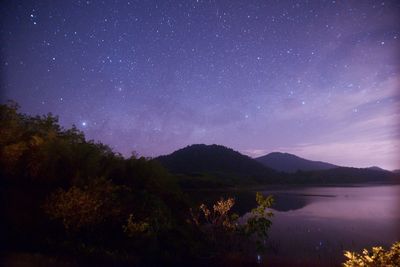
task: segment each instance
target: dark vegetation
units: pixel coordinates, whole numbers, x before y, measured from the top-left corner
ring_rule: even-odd
[[[7,256],[19,252],[59,259],[57,260],[39,260],[39,265],[50,265],[57,266],[63,263],[68,265],[130,265],[187,265],[220,263],[234,253],[245,255],[246,248],[251,247],[252,242],[265,239],[271,222],[268,218],[272,215],[264,209],[272,205],[272,199],[257,195],[258,208],[254,209],[246,224],[238,224],[238,217],[231,210],[235,202],[233,198],[221,199],[209,208],[204,204],[200,206],[181,191],[176,176],[172,175],[156,161],[133,156],[126,159],[103,144],[85,140],[84,134],[76,128],[66,129],[59,126],[57,117],[50,115],[34,117],[18,113],[18,104],[11,102],[6,105],[0,105],[0,227],[1,245],[0,262],[7,262]],[[265,171],[257,162],[248,159],[242,170],[242,174],[253,169]],[[238,158],[242,156],[232,151]]]
[[[338,167],[337,168],[321,171],[310,171],[312,172],[298,171],[290,176],[289,180],[292,181],[294,180],[300,184],[305,183],[311,183],[323,185],[324,184],[353,184],[376,183],[400,183],[399,175],[391,172],[371,169],[367,168]]]

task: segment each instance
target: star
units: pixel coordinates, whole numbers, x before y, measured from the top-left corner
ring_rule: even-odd
[[[394,80],[400,73],[393,60],[397,57],[396,45],[399,39],[397,1],[385,1],[385,6],[374,3],[328,1],[330,9],[314,0],[299,4],[277,1],[270,5],[262,2],[235,4],[228,0],[210,4],[206,1],[189,2],[177,0],[175,6],[166,1],[98,1],[86,0],[74,2],[62,1],[44,7],[33,0],[20,1],[8,1],[7,10],[2,18],[2,41],[3,53],[0,64],[4,69],[4,86],[0,99],[13,99],[20,103],[23,110],[32,115],[52,113],[58,115],[63,127],[67,128],[74,124],[85,130],[97,128],[88,138],[106,143],[126,156],[135,145],[139,153],[148,156],[155,156],[175,150],[190,143],[213,142],[232,146],[237,150],[260,146],[264,148],[291,147],[305,143],[351,143],[354,136],[364,140],[372,140],[372,136],[380,136],[382,145],[393,143],[389,137],[398,127],[396,101],[400,97]],[[359,166],[366,166],[371,159],[359,154]],[[391,156],[381,154],[381,161],[385,166]],[[339,159],[345,161],[350,157],[345,153]],[[342,131],[343,124],[352,126]],[[389,146],[380,150],[393,151]],[[315,125],[323,126],[311,132]],[[300,132],[295,138],[291,135]]]

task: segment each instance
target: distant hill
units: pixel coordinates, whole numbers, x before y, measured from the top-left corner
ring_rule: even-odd
[[[178,150],[171,154],[154,158],[162,165],[171,172],[175,174],[183,174],[187,176],[196,177],[200,180],[207,180],[207,182],[218,182],[226,184],[234,184],[267,182],[273,176],[277,175],[272,169],[268,168],[251,158],[229,148],[219,145],[214,145],[194,144]]]
[[[378,171],[387,172],[391,172],[389,171],[384,169],[377,166],[372,166],[367,168],[368,169]]]
[[[261,163],[265,166],[281,172],[293,173],[299,170],[304,171],[311,171],[326,170],[335,168],[340,167],[329,163],[318,161],[313,161],[305,159],[289,153],[274,152],[254,159]]]

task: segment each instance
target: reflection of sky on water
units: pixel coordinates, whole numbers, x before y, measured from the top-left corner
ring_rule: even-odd
[[[398,206],[400,195],[400,186],[374,186],[372,187],[319,187],[301,188],[282,191],[269,191],[264,193],[276,195],[277,202],[284,202],[286,206],[278,208],[273,219],[273,225],[270,230],[269,249],[266,256],[274,262],[274,258],[278,262],[284,258],[295,258],[302,263],[316,264],[322,266],[334,266],[343,261],[342,250],[357,250],[375,245],[387,246],[400,238],[400,210]],[[295,204],[291,209],[289,203],[296,203],[296,199],[303,204],[302,208]]]

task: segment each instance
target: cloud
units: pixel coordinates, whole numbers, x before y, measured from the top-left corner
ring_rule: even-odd
[[[281,139],[293,137],[291,144],[287,141],[278,143],[263,144],[258,147],[242,149],[243,153],[255,157],[263,155],[273,151],[279,151],[293,153],[306,158],[317,160],[323,160],[340,165],[362,167],[377,165],[389,169],[400,168],[400,160],[400,80],[397,76],[385,80],[360,90],[345,92],[339,90],[332,93],[329,104],[324,103],[325,92],[320,93],[314,102],[307,106],[283,107],[274,111],[274,121],[289,121],[296,122],[303,121],[303,128],[298,130],[298,135],[290,135],[281,129],[279,133],[276,129],[274,134]]]
[[[355,140],[333,142],[329,143],[309,144],[304,144],[288,148],[282,147],[281,150],[291,153],[310,159],[326,161],[339,165],[345,166],[364,167],[377,165],[390,170],[400,167],[400,159],[399,155],[400,147],[400,141],[397,139],[388,139],[386,140],[374,140],[376,141],[367,140],[353,141]]]
[[[267,154],[268,153],[273,152],[267,149],[248,149],[246,150],[240,151],[243,153],[249,156],[254,158],[262,156]]]

